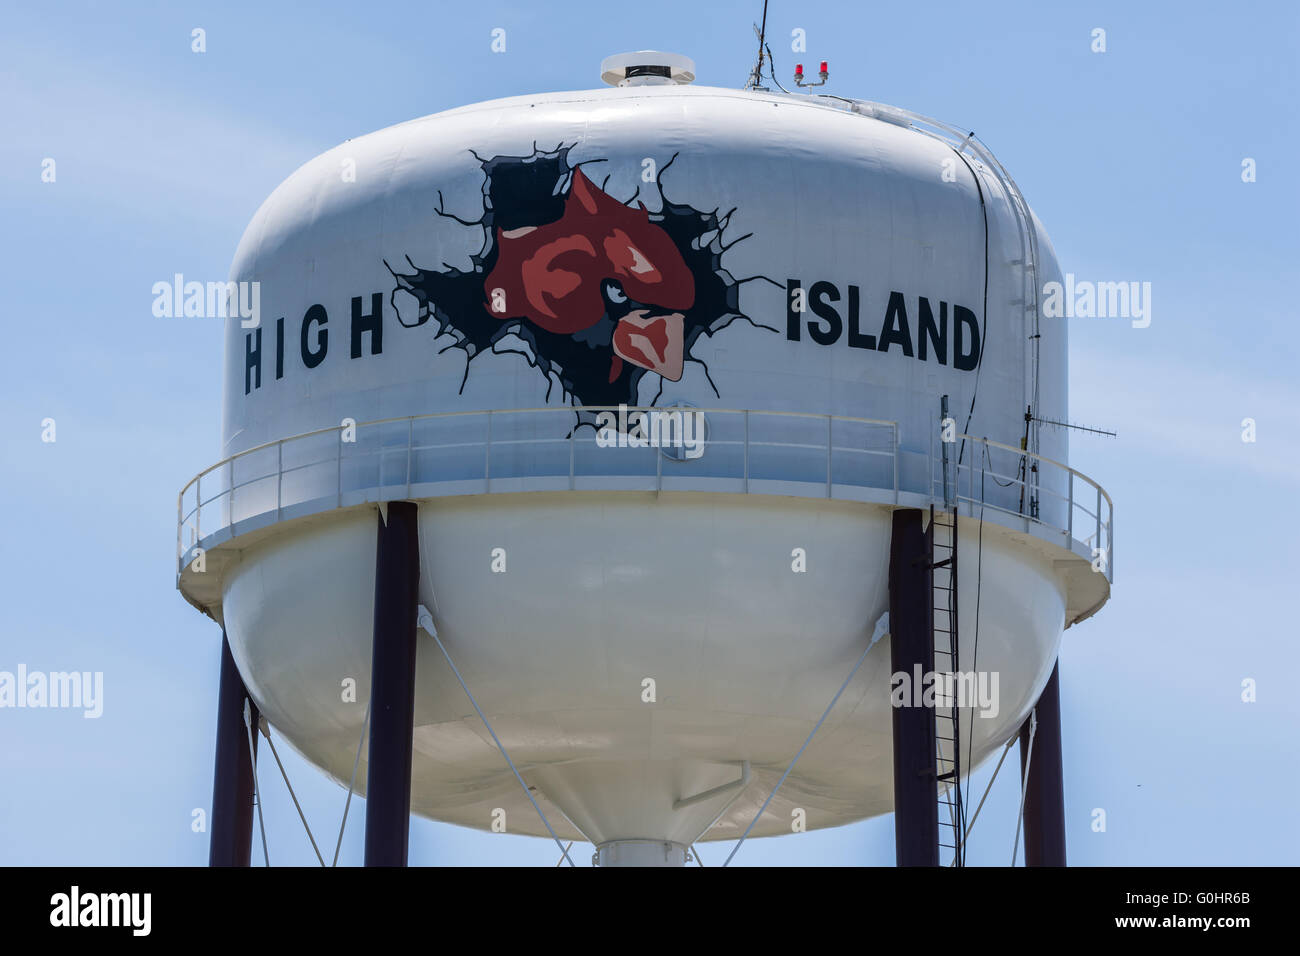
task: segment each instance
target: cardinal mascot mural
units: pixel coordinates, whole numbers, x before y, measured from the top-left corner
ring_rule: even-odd
[[[686,363],[705,364],[691,354],[700,335],[712,335],[737,320],[776,332],[739,311],[740,285],[767,277],[733,278],[721,265],[725,251],[749,236],[723,241],[732,212],[703,211],[668,201],[660,182],[675,156],[654,177],[659,209],[652,212],[636,195],[623,203],[595,184],[582,168],[600,161],[569,165],[567,146],[553,151],[480,160],[484,174],[482,218],[470,221],[445,211],[440,193],[438,214],[483,231],[483,246],[467,271],[445,264],[441,269],[423,268],[406,256],[411,271],[398,271],[385,262],[395,281],[393,296],[407,292],[418,302],[418,310],[397,310],[403,325],[414,328],[434,319],[438,336],[454,340],[442,350],[461,348],[467,355],[462,391],[474,360],[510,334],[529,345],[528,359],[552,384],[558,379],[570,404],[592,406],[635,405],[642,378],[649,373],[673,382],[681,380]]]

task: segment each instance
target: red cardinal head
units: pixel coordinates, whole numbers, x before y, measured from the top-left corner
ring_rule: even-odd
[[[609,340],[612,349],[610,382],[620,374],[623,360],[677,382],[682,377],[684,312],[695,303],[694,278],[668,233],[650,220],[645,205],[629,208],[596,187],[576,168],[561,218],[551,223],[496,231],[497,259],[484,284],[485,310],[500,320],[523,318],[554,334],[576,335],[608,319],[615,324]]]

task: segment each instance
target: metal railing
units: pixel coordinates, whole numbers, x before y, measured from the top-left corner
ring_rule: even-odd
[[[898,422],[863,418],[754,410],[624,407],[624,415],[648,414],[629,442],[627,432],[595,427],[599,414],[619,415],[620,408],[587,406],[442,413],[335,426],[255,446],[213,464],[184,485],[177,502],[178,576],[196,546],[208,547],[282,520],[371,502],[470,494],[568,490],[693,490],[791,495],[889,503],[932,501],[935,451],[900,449]],[[1109,550],[1110,500],[1095,482],[1061,464],[1042,458],[1041,463],[1068,473],[1068,523],[1057,531],[1073,539],[1076,486],[1097,490],[1097,522]],[[951,477],[961,502],[1013,514],[999,474],[996,494],[973,499],[975,471],[969,463],[956,467]],[[1011,447],[968,437],[975,444],[1001,449]],[[960,495],[964,469],[967,491]]]
[[[983,517],[989,512],[1019,520],[1025,530],[1038,529],[1061,534],[1065,548],[1081,552],[1113,583],[1113,503],[1108,493],[1094,480],[1067,465],[1008,444],[956,432],[948,442],[931,442],[931,498],[970,517]],[[941,452],[945,443],[949,454]],[[1076,532],[1089,532],[1078,538]]]

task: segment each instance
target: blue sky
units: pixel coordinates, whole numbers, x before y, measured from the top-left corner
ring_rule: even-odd
[[[219,454],[221,322],[153,318],[151,285],[175,274],[223,278],[246,223],[268,192],[304,161],[350,137],[469,102],[527,92],[595,87],[602,57],[629,49],[661,48],[693,56],[701,85],[742,86],[753,60],[758,2],[384,3],[300,3],[73,3],[6,6],[0,38],[0,269],[4,292],[0,493],[8,508],[0,572],[0,669],[104,671],[104,716],[88,721],[72,710],[0,710],[0,864],[202,864],[208,837],[191,831],[191,811],[209,804],[219,632],[174,591],[175,493]],[[1069,853],[1077,865],[1297,863],[1300,825],[1284,804],[1300,783],[1300,704],[1289,677],[1300,672],[1293,575],[1300,562],[1296,299],[1300,181],[1294,168],[1300,15],[1292,3],[871,4],[774,0],[768,30],[782,80],[793,69],[789,31],[807,31],[806,63],[830,60],[832,92],[896,104],[977,131],[1012,172],[1051,235],[1063,269],[1083,278],[1152,282],[1152,325],[1079,318],[1071,329],[1071,417],[1118,431],[1119,439],[1073,438],[1072,465],[1099,480],[1115,499],[1116,590],[1104,612],[1067,633],[1061,662]],[[735,864],[892,864],[891,816],[839,829],[746,843]],[[413,820],[410,856],[414,864],[554,864],[555,844]],[[971,839],[971,863],[1009,862],[1018,792],[1011,772],[999,779]],[[272,864],[315,862],[286,791],[269,761],[262,768]],[[345,793],[283,746],[279,747],[317,837],[332,848]],[[340,862],[360,862],[363,804],[354,804]],[[492,28],[507,29],[507,53],[489,52]],[[705,845],[705,864],[721,863],[730,845]],[[207,53],[190,52],[192,28],[206,29]],[[1107,31],[1107,53],[1089,51],[1095,27]],[[43,158],[57,160],[57,182],[41,183]],[[1092,808],[1106,809],[1107,832],[1091,831]],[[44,418],[57,420],[57,442],[40,441]],[[1242,183],[1241,161],[1256,159],[1257,182]],[[1245,417],[1257,421],[1257,442],[1240,441]],[[1241,702],[1244,678],[1257,681],[1257,702]]]

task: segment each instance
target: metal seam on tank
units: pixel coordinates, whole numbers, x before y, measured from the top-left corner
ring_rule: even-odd
[[[530,106],[570,106],[576,104],[598,103],[603,99],[622,100],[652,100],[673,97],[684,99],[695,98],[726,100],[738,100],[751,103],[768,103],[803,107],[856,120],[865,120],[929,140],[930,136],[913,128],[900,126],[875,117],[849,111],[805,96],[744,93],[716,87],[640,87],[635,95],[621,95],[621,90],[593,90],[591,96],[571,99],[538,99],[532,96],[509,97],[448,109],[361,134],[358,139],[446,117],[470,116],[479,112],[516,110],[528,100]],[[650,93],[644,91],[656,89],[662,92]]]
[[[382,250],[386,248],[386,213],[389,207],[390,200],[394,199],[394,182],[404,154],[409,144],[409,138],[404,137],[400,141],[380,197],[379,208],[378,246]]]
[[[971,401],[964,430],[968,434],[975,412],[981,374],[983,366],[983,357],[988,341],[988,289],[991,271],[989,258],[990,232],[986,199],[975,169],[967,158],[961,151],[954,148],[954,151],[968,169],[976,186],[983,220],[984,254],[984,269],[983,300],[981,318],[983,329],[975,373],[975,379],[972,385]],[[962,450],[964,451],[966,441],[962,441]]]
[[[832,107],[816,104],[803,103],[802,98],[790,97],[800,101],[797,105],[813,106],[824,112],[843,116],[848,120],[857,121],[866,120],[900,134],[900,141],[905,141],[919,149],[928,148],[943,150],[947,148],[944,144],[917,130],[898,126],[865,115],[852,113]],[[386,134],[413,123],[430,121],[451,115],[458,111],[453,110],[432,114],[422,118],[372,131],[346,141],[329,149],[303,164],[275,188],[268,200],[274,199],[284,186],[298,178],[306,176],[306,170],[331,153],[339,149],[348,142],[357,142]],[[749,99],[743,95],[730,97],[708,96],[709,99]],[[305,229],[316,223],[314,218],[297,228]],[[262,243],[259,239],[256,255],[260,259],[262,252]],[[879,137],[873,137],[873,147],[879,149]],[[313,217],[318,213],[318,206],[313,204]],[[590,124],[589,110],[583,124]],[[558,101],[543,105],[564,105]],[[893,133],[886,133],[884,138],[888,143],[888,138]],[[675,94],[681,95],[681,90],[673,90]],[[506,110],[511,108],[502,106],[499,110]],[[403,136],[403,146],[408,138]]]

